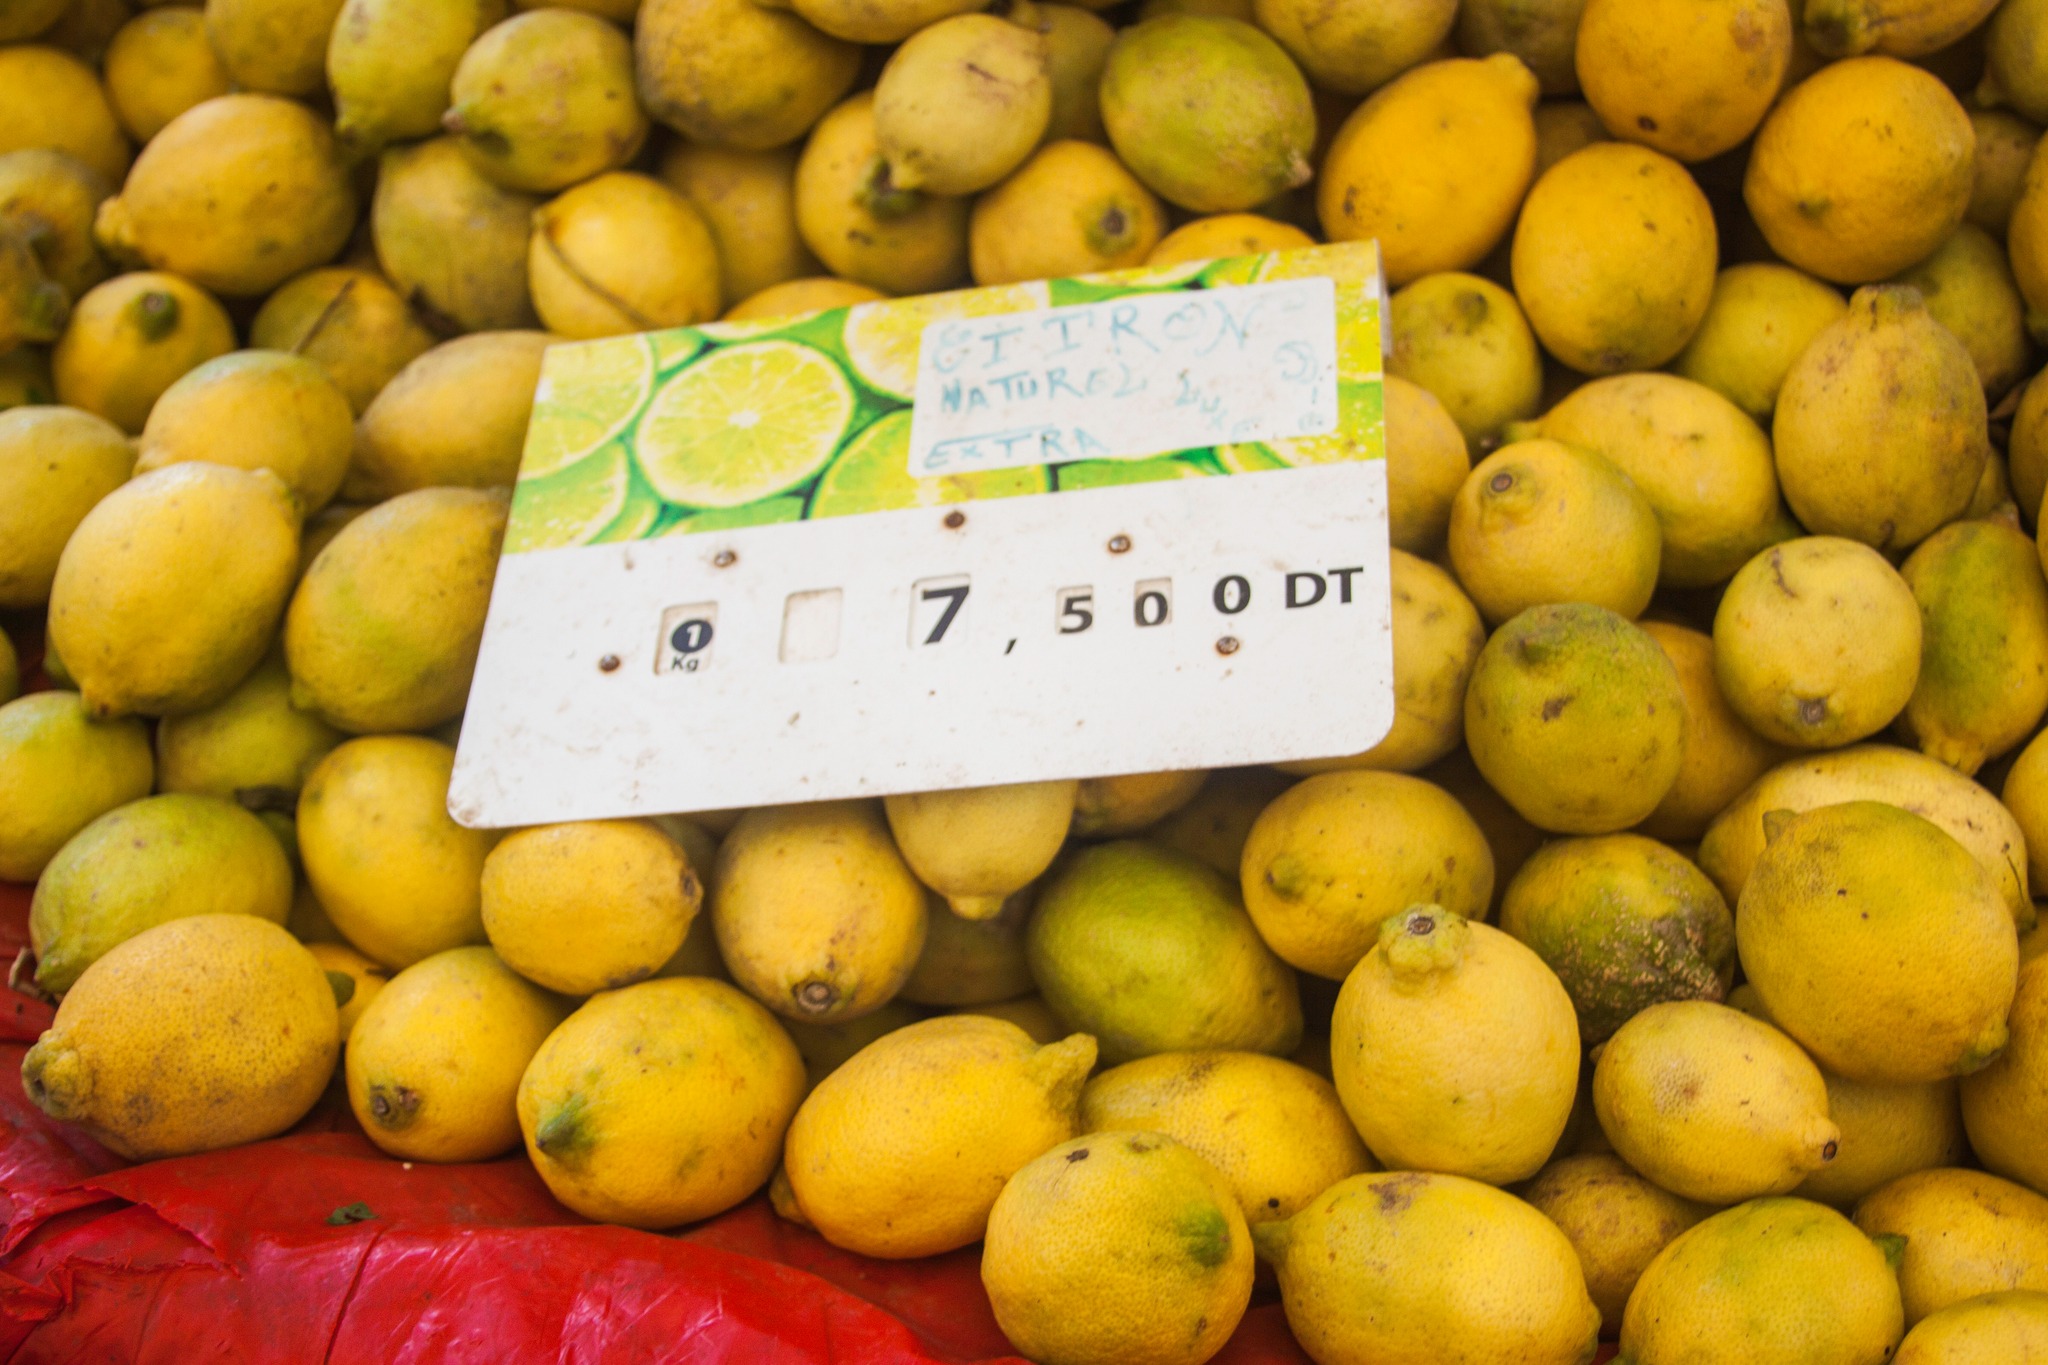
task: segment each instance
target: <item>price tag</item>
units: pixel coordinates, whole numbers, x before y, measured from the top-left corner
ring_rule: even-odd
[[[799,319],[702,327],[549,349],[451,785],[450,809],[465,825],[491,827],[1327,756],[1369,748],[1393,722],[1382,374],[1384,288],[1370,243],[862,305]]]

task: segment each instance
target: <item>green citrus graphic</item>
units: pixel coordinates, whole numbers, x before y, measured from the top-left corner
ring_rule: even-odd
[[[800,496],[780,496],[736,508],[706,510],[683,518],[667,527],[660,533],[662,537],[707,532],[733,530],[753,526],[794,522],[804,519],[806,501]]]
[[[929,506],[1046,492],[1052,488],[1045,466],[1035,466],[914,479],[907,470],[912,414],[908,409],[887,414],[864,430],[827,469],[812,499],[809,516],[818,519],[876,511]]]
[[[1215,452],[1220,465],[1228,472],[1234,474],[1260,472],[1291,467],[1265,442],[1218,446]]]
[[[732,508],[785,492],[813,476],[831,458],[855,409],[853,388],[838,367],[812,348],[785,341],[762,341],[715,350],[675,375],[655,396],[638,428],[635,450],[643,473],[656,492],[669,502],[697,508]]]
[[[654,377],[654,353],[647,337],[626,336],[579,344],[553,346],[547,350],[534,402],[521,469],[522,477],[543,477],[569,466],[617,436],[647,399]]]
[[[650,491],[637,481],[631,481],[622,512],[592,540],[593,545],[628,542],[647,538],[664,511],[664,504]]]
[[[1217,456],[1223,467],[1236,473],[1266,468],[1314,466],[1384,459],[1384,439],[1381,425],[1382,391],[1378,383],[1357,384],[1339,381],[1339,420],[1336,430],[1328,434],[1218,448]]]
[[[1198,466],[1182,459],[1171,457],[1155,457],[1146,459],[1085,461],[1058,466],[1055,471],[1060,491],[1204,477],[1204,471]]]
[[[708,344],[704,329],[677,329],[651,334],[648,338],[653,348],[657,370],[670,370],[695,356]]]
[[[560,472],[537,478],[522,478],[516,486],[504,549],[507,553],[589,544],[618,519],[625,510],[632,480],[629,461],[623,448],[614,444]]]
[[[1048,306],[1049,294],[1045,282],[1028,283],[859,304],[849,310],[844,326],[844,346],[859,378],[874,390],[905,402],[914,397],[921,339],[924,328],[937,321],[1039,309]]]

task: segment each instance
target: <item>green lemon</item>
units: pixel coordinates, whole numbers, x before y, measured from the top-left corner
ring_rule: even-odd
[[[588,343],[548,348],[536,394],[521,469],[522,477],[542,478],[577,462],[619,435],[648,399],[655,371],[654,353],[645,337],[623,336]]]
[[[1042,465],[926,478],[913,478],[908,471],[911,412],[904,410],[888,414],[864,430],[826,471],[812,500],[810,515],[814,519],[901,508],[922,507],[1051,491],[1050,479]]]
[[[630,464],[623,448],[615,444],[556,473],[536,478],[523,478],[515,485],[513,505],[503,548],[507,554],[591,543],[624,513],[632,483]]]
[[[1050,297],[1045,282],[1028,283],[883,301],[854,306],[845,319],[843,335],[845,349],[860,379],[878,392],[906,402],[914,397],[921,339],[925,326],[940,321],[1031,310],[1048,307]]]
[[[784,492],[814,476],[835,453],[856,405],[853,388],[839,368],[817,350],[787,341],[761,341],[715,350],[681,371],[656,394],[638,428],[636,449],[642,471],[656,492],[671,503],[700,508],[733,508]]]

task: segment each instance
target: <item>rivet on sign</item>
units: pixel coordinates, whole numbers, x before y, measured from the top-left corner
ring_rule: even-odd
[[[1240,648],[1240,642],[1236,637],[1227,635],[1217,640],[1216,649],[1219,654],[1226,656],[1233,654]]]
[[[609,673],[617,670],[621,665],[621,660],[616,654],[606,653],[599,661],[598,666],[602,672]]]
[[[1132,543],[1129,537],[1123,534],[1117,534],[1109,540],[1107,547],[1110,552],[1116,554],[1121,554],[1130,550]]]
[[[966,517],[963,512],[955,510],[948,513],[943,520],[943,525],[949,529],[958,529],[966,524]]]
[[[737,561],[737,556],[735,552],[729,549],[723,549],[715,554],[712,561],[715,567],[723,568],[728,567]]]

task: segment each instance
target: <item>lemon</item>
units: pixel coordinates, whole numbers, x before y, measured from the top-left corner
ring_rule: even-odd
[[[54,380],[51,374],[48,354],[43,348],[19,347],[12,351],[0,356],[0,411],[20,406],[40,406],[53,404],[55,400]]]
[[[532,1163],[557,1199],[587,1217],[644,1228],[666,1228],[723,1212],[758,1190],[774,1171],[805,1084],[802,1058],[770,1013],[737,990],[719,981],[686,977],[649,981],[594,996],[550,1034],[526,1069],[517,1091],[517,1116]]]
[[[1429,62],[1402,75],[1373,94],[1341,125],[1327,152],[1317,193],[1318,214],[1330,241],[1372,239],[1379,241],[1389,284],[1398,287],[1433,272],[1467,269],[1479,263],[1507,232],[1535,174],[1536,134],[1530,111],[1538,97],[1537,80],[1517,57],[1500,53],[1484,59]]]
[[[654,396],[642,418],[635,449],[641,471],[666,501],[699,507],[730,508],[762,500],[802,483],[817,473],[835,453],[853,413],[855,398],[845,376],[821,353],[790,341],[762,341],[715,350],[667,382]]]
[[[1704,587],[1723,582],[1769,542],[1781,517],[1777,478],[1770,439],[1749,417],[1711,388],[1673,375],[1645,373],[1611,376],[1580,386],[1534,425],[1541,436],[1597,452],[1625,473],[1655,514],[1661,539],[1657,581],[1667,587]]]
[[[912,870],[924,884],[946,897],[954,912],[971,919],[989,918],[1000,910],[1005,900],[1043,873],[1063,845],[1072,820],[1077,782],[1066,780],[888,796],[884,808],[897,845]]]
[[[992,287],[1049,278],[1122,270],[1141,265],[1162,239],[1168,225],[1165,211],[1150,189],[1108,150],[1088,142],[1069,140],[1044,145],[1009,177],[977,199],[969,222],[969,264],[976,285]]]
[[[1932,318],[1963,344],[1990,401],[1995,402],[2026,376],[2033,355],[2026,328],[2026,304],[1999,240],[1983,229],[1967,221],[1955,230],[1931,256],[1893,278],[1893,282],[1918,289]]]
[[[1897,1365],[1994,1365],[1999,1362],[2032,1360],[2048,1350],[2048,1293],[2031,1290],[2013,1290],[1977,1296],[1929,1315],[1908,1333],[1894,1359]]]
[[[1699,840],[1714,819],[1782,757],[1784,751],[1751,730],[1726,702],[1716,677],[1712,637],[1687,627],[1652,621],[1640,627],[1658,643],[1677,670],[1685,712],[1685,742],[1678,776],[1663,800],[1639,828],[1642,833],[1671,843]]]
[[[93,241],[92,228],[97,206],[112,192],[108,183],[87,165],[64,153],[38,148],[0,154],[0,222],[10,225],[25,241],[42,272],[61,289],[64,303],[80,296],[107,276],[110,268]],[[56,340],[54,328],[39,340]]]
[[[624,165],[638,152],[649,125],[635,92],[631,41],[617,27],[596,16],[561,8],[526,11],[491,27],[467,47],[454,70],[449,89],[450,106],[441,121],[479,171],[506,189],[542,193],[562,190]]]
[[[1827,57],[1837,58],[1875,50],[1902,57],[1925,56],[1947,47],[1972,30],[1996,8],[1996,0],[1936,0],[1935,4],[1914,0],[1816,0],[1804,9],[1802,34],[1814,49]]]
[[[1466,0],[1456,7],[1456,38],[1459,51],[1476,56],[1502,51],[1514,53],[1538,76],[1545,96],[1569,96],[1580,88],[1575,61],[1575,36],[1585,0]],[[1541,107],[1559,107],[1552,102]]]
[[[36,982],[58,996],[71,989],[83,971],[117,945],[158,924],[198,914],[246,914],[283,925],[291,902],[292,870],[281,848],[260,820],[235,804],[210,797],[180,793],[147,797],[107,812],[77,832],[50,861],[38,880],[29,920],[30,940],[37,956]]]
[[[794,183],[796,217],[802,241],[833,274],[894,294],[929,292],[956,284],[967,270],[969,201],[964,198],[928,195],[894,186],[875,134],[873,92],[862,92],[844,101],[818,121],[798,161]]]
[[[1034,990],[1024,946],[1024,931],[1033,900],[1028,889],[1005,900],[994,915],[971,920],[935,904],[929,909],[926,941],[915,967],[901,989],[900,999],[933,1006],[974,1006],[1010,1000]]]
[[[222,64],[239,88],[282,95],[303,96],[320,92],[324,83],[324,58],[330,31],[334,26],[342,0],[207,0],[206,28],[209,41],[220,55]]]
[[[1487,638],[1478,612],[1450,574],[1427,561],[1395,548],[1390,552],[1395,711],[1393,726],[1377,745],[1359,754],[1340,758],[1288,762],[1279,766],[1289,773],[1308,774],[1354,768],[1410,773],[1430,765],[1458,747],[1463,730],[1463,699],[1475,661]]]
[[[1201,789],[1208,774],[1205,770],[1185,770],[1083,779],[1076,793],[1073,833],[1084,838],[1114,837],[1135,833],[1162,820],[1188,804]]]
[[[340,388],[359,417],[383,388],[412,361],[433,347],[435,339],[390,284],[373,269],[339,266],[314,269],[292,279],[273,292],[250,323],[250,346],[303,356],[321,366]]]
[[[1329,1081],[1291,1062],[1251,1052],[1198,1051],[1161,1054],[1112,1068],[1089,1081],[1081,1096],[1081,1131],[1145,1130],[1167,1134],[1207,1160],[1233,1186],[1248,1224],[1290,1217],[1336,1181],[1375,1168]]]
[[[846,801],[756,809],[744,815],[722,842],[711,885],[710,909],[722,956],[737,982],[779,1014],[811,1022],[845,1021],[878,1008],[894,996],[916,964],[926,933],[925,893],[897,851],[876,803]]]
[[[1259,814],[1244,847],[1240,878],[1246,906],[1262,938],[1293,967],[1342,981],[1380,939],[1382,922],[1415,904],[1435,904],[1466,918],[1484,918],[1494,885],[1493,861],[1482,832],[1456,800],[1424,780],[1395,773],[1341,772],[1311,777],[1283,793]]]
[[[1593,1096],[1600,1125],[1617,1155],[1662,1188],[1687,1199],[1718,1205],[1790,1191],[1837,1156],[1841,1132],[1827,1116],[1827,1092],[1820,1071],[1788,1036],[1768,1024],[1721,1004],[1697,1000],[1650,1005],[1623,1024],[1601,1051],[1594,1073]]]
[[[870,1044],[925,1017],[923,1011],[898,998],[872,1012],[844,1022],[813,1023],[788,1019],[777,1019],[802,1056],[807,1078],[806,1090],[816,1086]],[[787,1202],[793,1211],[795,1196],[789,1192]],[[788,1217],[780,1206],[777,1211]]]
[[[2006,105],[2035,124],[2048,122],[2048,45],[2041,40],[2040,21],[2044,12],[2039,0],[2018,0],[2000,7],[1987,30],[1985,79],[1978,93],[1981,102]]]
[[[1528,1203],[1558,1226],[1572,1244],[1584,1270],[1588,1292],[1604,1324],[1619,1324],[1630,1294],[1647,1266],[1666,1245],[1709,1214],[1708,1207],[1671,1195],[1643,1178],[1610,1152],[1560,1157],[1544,1167],[1522,1193]]]
[[[1111,1065],[1160,1052],[1210,1048],[1242,1049],[1283,1055],[1297,1046],[1302,1028],[1298,986],[1293,973],[1259,937],[1230,883],[1194,859],[1133,839],[1089,847],[1068,860],[1044,886],[1026,937],[1032,975],[1057,1015],[1099,1039],[1103,1056]]]
[[[34,608],[46,604],[63,547],[94,506],[128,480],[134,461],[134,450],[115,425],[87,412],[52,406],[27,406],[0,411],[0,476],[10,493],[0,512],[0,608]]]
[[[478,887],[482,866],[497,836],[457,826],[446,811],[446,792],[455,753],[448,746],[423,737],[393,735],[352,740],[331,752],[307,777],[297,811],[299,849],[309,883],[336,926],[354,947],[387,967],[402,968],[445,949],[484,941]]]
[[[1050,491],[1050,477],[1041,466],[919,477],[909,473],[910,412],[902,410],[884,415],[850,440],[828,467],[810,501],[809,516],[814,519],[912,507],[921,507]]]
[[[504,0],[451,0],[419,7],[406,6],[401,0],[342,0],[325,42],[325,76],[335,104],[336,138],[350,154],[372,154],[391,142],[416,140],[437,133],[449,102],[449,84],[463,54],[485,30],[505,16]]]
[[[1926,1084],[1886,1084],[1848,1080],[1824,1071],[1830,1118],[1842,1131],[1837,1159],[1811,1175],[1794,1192],[1802,1197],[1840,1207],[1849,1207],[1877,1188],[1914,1171],[1958,1164],[1968,1149],[1958,1103],[1958,1085],[1952,1078]]]
[[[1464,435],[1444,406],[1427,388],[1390,374],[1381,379],[1386,428],[1389,540],[1393,548],[1425,556],[1443,547],[1457,492],[1472,467]]]
[[[94,71],[74,55],[49,46],[11,43],[0,49],[0,131],[0,154],[27,148],[47,148],[68,154],[95,170],[110,183],[121,184],[130,167],[131,151]]]
[[[1721,1000],[1733,978],[1735,952],[1734,922],[1727,905],[1713,883],[1691,863],[1666,846],[1635,834],[1553,841],[1532,855],[1508,885],[1501,902],[1500,927],[1535,950],[1559,975],[1577,1010],[1581,1034],[1587,1045],[1601,1043],[1646,1005],[1669,1000]]]
[[[232,692],[209,709],[159,721],[156,738],[158,786],[163,792],[190,792],[236,801],[255,811],[288,814],[312,766],[347,737],[314,715],[291,708],[290,680],[280,653],[274,649]]]
[[[356,1024],[373,999],[392,978],[393,972],[343,944],[323,941],[305,941],[309,951],[325,972],[337,996],[339,1037],[345,1047]]]
[[[502,491],[428,487],[385,501],[345,526],[310,565],[285,615],[284,646],[293,681],[293,704],[317,711],[333,725],[355,733],[426,729],[457,717],[467,701],[505,525],[508,499]]]
[[[1867,1235],[1903,1238],[1905,1244],[1899,1277],[1908,1326],[1941,1309],[1981,1294],[2012,1289],[2048,1290],[2048,1199],[2018,1184],[1981,1171],[1941,1168],[1910,1173],[1868,1195],[1855,1207],[1855,1222]]]
[[[1652,1365],[1681,1360],[1707,1365],[1745,1365],[1762,1360],[1821,1360],[1878,1364],[1889,1359],[1905,1330],[1894,1260],[1897,1245],[1874,1243],[1839,1213],[1801,1199],[1759,1198],[1707,1218],[1672,1241],[1643,1272],[1622,1319],[1620,1365]]]
[[[2012,524],[1996,519],[1953,523],[1921,542],[1900,570],[1922,608],[1923,646],[1919,680],[1900,720],[1926,753],[1972,776],[1990,756],[2009,751],[2029,737],[2048,708],[2048,589],[2034,545]]]
[[[1216,214],[1194,219],[1166,234],[1152,250],[1144,263],[1149,266],[1163,266],[1260,254],[1271,251],[1314,247],[1315,240],[1297,227],[1252,213],[1241,212]]]
[[[1014,1025],[982,1016],[962,1015],[924,1021],[891,1032],[865,1048],[819,1083],[798,1111],[787,1138],[784,1162],[796,1204],[827,1241],[865,1255],[899,1258],[936,1254],[980,1239],[1002,1186],[1018,1169],[1075,1133],[1081,1086],[1095,1058],[1094,1040],[1081,1033],[1043,1049]]]
[[[317,961],[280,926],[254,916],[202,914],[158,925],[115,947],[82,975],[57,1009],[57,1017],[22,1061],[23,1090],[51,1117],[78,1124],[102,1144],[132,1161],[218,1149],[274,1136],[298,1121],[317,1101],[333,1072],[339,1037],[334,991]]]
[[[1377,944],[1351,972],[1337,1001],[1331,1036],[1332,1064],[1343,1105],[1376,1157],[1395,1169],[1433,1170],[1503,1185],[1529,1177],[1543,1164],[1564,1131],[1577,1091],[1580,1041],[1570,996],[1539,957],[1507,934],[1448,914],[1441,906],[1418,905],[1382,923]],[[1491,1021],[1505,1002],[1518,1022],[1511,1038],[1501,1035]]]
[[[979,1015],[1015,1024],[1040,1045],[1049,1045],[1059,1041],[1069,1033],[1067,1027],[1037,993],[982,1005],[953,1007],[945,1013],[957,1015]]]
[[[2019,391],[2017,411],[2013,413],[2008,449],[2009,475],[2013,496],[2025,524],[2037,528],[2044,492],[2048,492],[2048,385],[2029,381]]]
[[[1568,366],[1585,373],[1600,374],[1659,366],[1679,354],[1706,314],[1715,281],[1718,240],[1709,200],[1681,164],[1652,150],[1623,143],[1597,143],[1568,156],[1545,172],[1530,191],[1513,235],[1511,265],[1516,295],[1546,349]]]
[[[1096,1133],[1062,1143],[1018,1170],[993,1204],[981,1264],[982,1280],[999,1326],[1020,1352],[1045,1365],[1197,1365],[1213,1356],[1233,1334],[1248,1305],[1254,1274],[1252,1242],[1235,1194],[1224,1177],[1198,1155],[1162,1133]]]
[[[1793,17],[1785,0],[1588,0],[1576,33],[1576,67],[1585,97],[1614,136],[1640,142],[1686,162],[1702,161],[1738,146],[1756,129],[1778,94],[1793,52]]]
[[[344,1061],[349,1102],[366,1135],[386,1153],[409,1160],[457,1162],[490,1160],[517,1144],[521,1135],[513,1101],[522,1074],[537,1049],[568,1012],[568,1004],[514,973],[487,947],[459,947],[433,954],[393,975],[359,1016]]]
[[[1256,820],[1267,804],[1294,784],[1287,775],[1264,768],[1221,769],[1209,775],[1193,799],[1152,828],[1152,841],[1193,857],[1231,878],[1239,874],[1242,853]]]
[[[862,48],[819,31],[797,15],[744,0],[644,0],[636,14],[635,93],[654,117],[695,141],[744,149],[772,149],[800,139],[853,83],[861,70]]]
[[[1514,1360],[1530,1365],[1576,1365],[1593,1357],[1601,1322],[1570,1240],[1542,1214],[1498,1189],[1454,1175],[1402,1171],[1354,1176],[1335,1184],[1288,1221],[1260,1224],[1253,1234],[1261,1257],[1275,1266],[1288,1325],[1312,1359],[1333,1362],[1369,1361]]]
[[[800,316],[882,299],[886,295],[868,286],[830,276],[809,276],[773,284],[743,298],[722,316],[725,323],[750,322],[774,323]]]
[[[537,197],[506,189],[485,178],[450,136],[389,148],[382,154],[370,217],[371,234],[380,267],[400,293],[438,329],[446,333],[529,327],[536,321],[529,286],[528,263],[532,216],[541,204]]]
[[[557,473],[523,479],[516,485],[502,552],[509,554],[593,543],[625,513],[633,485],[633,470],[625,446],[613,445]]]
[[[900,188],[960,196],[989,188],[1023,162],[1044,138],[1053,108],[1049,44],[1038,27],[992,15],[962,14],[947,17],[917,32],[888,57],[876,84],[875,123],[878,143],[889,164],[891,182]]]
[[[1880,802],[1865,800],[1792,816],[1766,813],[1767,844],[1744,888],[1738,911],[1738,939],[1744,969],[1773,1019],[1829,1069],[1852,1080],[1897,1083],[1926,1082],[1979,1069],[2004,1046],[2017,964],[2017,935],[1995,885],[1962,845],[1922,817]],[[1901,1037],[1896,1021],[1913,1019],[1911,1034]]]
[[[139,433],[156,398],[180,376],[205,360],[235,350],[235,327],[218,301],[187,280],[167,273],[138,271],[115,277],[93,288],[74,306],[70,323],[50,355],[57,400],[100,416],[130,433]]]
[[[1777,465],[1786,498],[1801,523],[1817,534],[1849,537],[1886,551],[1907,549],[1967,509],[1981,477],[1987,450],[1981,382],[1968,350],[1927,311],[1917,289],[1889,284],[1858,290],[1846,315],[1817,334],[1785,379],[1773,425]]]
[[[2007,110],[1971,107],[1970,116],[1976,136],[1976,163],[1971,202],[1966,219],[2003,242],[2008,226],[2023,189],[2028,163],[2041,135],[2037,127]]]
[[[96,716],[177,714],[204,709],[228,694],[259,661],[270,641],[297,569],[299,512],[286,485],[268,470],[247,471],[210,463],[183,463],[138,476],[100,501],[79,523],[64,548],[50,592],[49,637],[75,678],[89,710]]]
[[[1715,614],[1714,633],[1716,676],[1730,705],[1754,731],[1773,742],[1807,748],[1832,748],[1872,735],[1890,723],[1911,699],[1919,672],[1922,643],[1921,613],[1910,588],[1877,551],[1850,539],[1812,535],[1775,546],[1748,562],[1730,583]]]
[[[1459,581],[1483,615],[1496,624],[1532,607],[1555,602],[1591,603],[1632,619],[1646,608],[1657,584],[1662,542],[1656,512],[1632,479],[1603,455],[1555,441],[1539,440],[1508,443],[1481,462],[1466,476],[1453,504],[1449,530],[1449,556]]]
[[[0,879],[32,883],[73,836],[106,813],[148,795],[153,785],[154,768],[148,733],[141,720],[95,721],[75,692],[47,690],[0,704]]]
[[[1555,833],[1598,834],[1628,828],[1653,812],[1674,784],[1682,761],[1685,718],[1676,670],[1654,641],[1618,614],[1588,603],[1533,607],[1499,627],[1479,656],[1465,699],[1465,735],[1473,760],[1486,779],[1526,820]]]
[[[1048,52],[1048,70],[1052,88],[1052,105],[1045,132],[1046,141],[1075,139],[1101,143],[1108,137],[1102,122],[1098,93],[1100,77],[1117,30],[1086,7],[1067,4],[1037,5],[1037,26],[1045,33]]]
[[[1769,420],[1786,376],[1816,334],[1845,314],[1847,305],[1835,289],[1792,267],[1773,262],[1751,262],[1728,267],[1718,274],[1706,316],[1672,366],[1675,373],[1716,390],[1759,423]]]
[[[1456,0],[1399,0],[1367,8],[1334,12],[1294,0],[1254,0],[1252,19],[1279,39],[1319,88],[1347,96],[1364,95],[1438,53],[1450,36],[1460,8]]]
[[[1388,371],[1424,388],[1438,398],[1473,447],[1483,450],[1509,422],[1535,417],[1542,401],[1542,353],[1515,296],[1489,279],[1458,272],[1442,272],[1417,279],[1392,295],[1390,322],[1393,350]]]
[[[1985,1069],[1963,1079],[1960,1088],[1963,1118],[1972,1148],[1986,1168],[2038,1190],[2048,1190],[2048,1161],[2039,1139],[2043,1119],[2048,1116],[2048,965],[2037,955],[2023,965],[2014,1004],[2008,1019],[2009,1039],[2006,1049]],[[2031,938],[2040,941],[2038,929]]]
[[[107,46],[102,69],[108,103],[128,136],[145,143],[177,116],[198,103],[230,92],[232,82],[207,36],[202,10],[181,6],[168,6],[138,14],[123,23]]]
[[[549,825],[520,830],[500,842],[485,860],[480,883],[480,911],[486,934],[507,966],[548,989],[574,996],[619,987],[655,974],[678,950],[703,898],[699,878],[675,840],[649,822],[614,820]],[[604,907],[601,916],[590,915],[592,902]]]
[[[281,351],[244,350],[210,360],[194,368],[166,389],[151,410],[139,443],[135,472],[140,475],[176,463],[198,460],[245,469],[269,469],[292,489],[302,515],[316,512],[334,497],[348,468],[355,438],[353,413],[343,392],[315,361]]]
[[[658,166],[661,179],[689,199],[714,237],[724,299],[733,305],[775,285],[817,274],[820,265],[798,236],[794,213],[795,147],[756,151],[677,140],[663,155]]]
[[[2035,921],[2026,875],[2029,843],[2020,823],[1992,794],[1947,766],[1912,751],[1882,745],[1868,745],[1795,759],[1772,769],[1714,820],[1701,842],[1698,862],[1732,903],[1737,903],[1766,843],[1762,815],[1773,810],[1808,811],[1824,805],[1861,800],[1884,801],[1910,811],[1936,824],[1969,850],[1992,879],[2016,922],[2027,928]]]
[[[843,326],[843,345],[859,381],[884,396],[905,402],[914,399],[922,337],[925,329],[937,322],[1040,309],[1051,303],[1044,283],[1024,283],[1007,286],[929,295],[851,308]]]
[[[1964,108],[1935,76],[1891,57],[1868,55],[1830,64],[1792,88],[1764,120],[1745,174],[1744,199],[1772,249],[1788,263],[1826,280],[1854,284],[1885,278],[1930,255],[1962,219],[1969,205],[1974,171],[1974,133]]]

